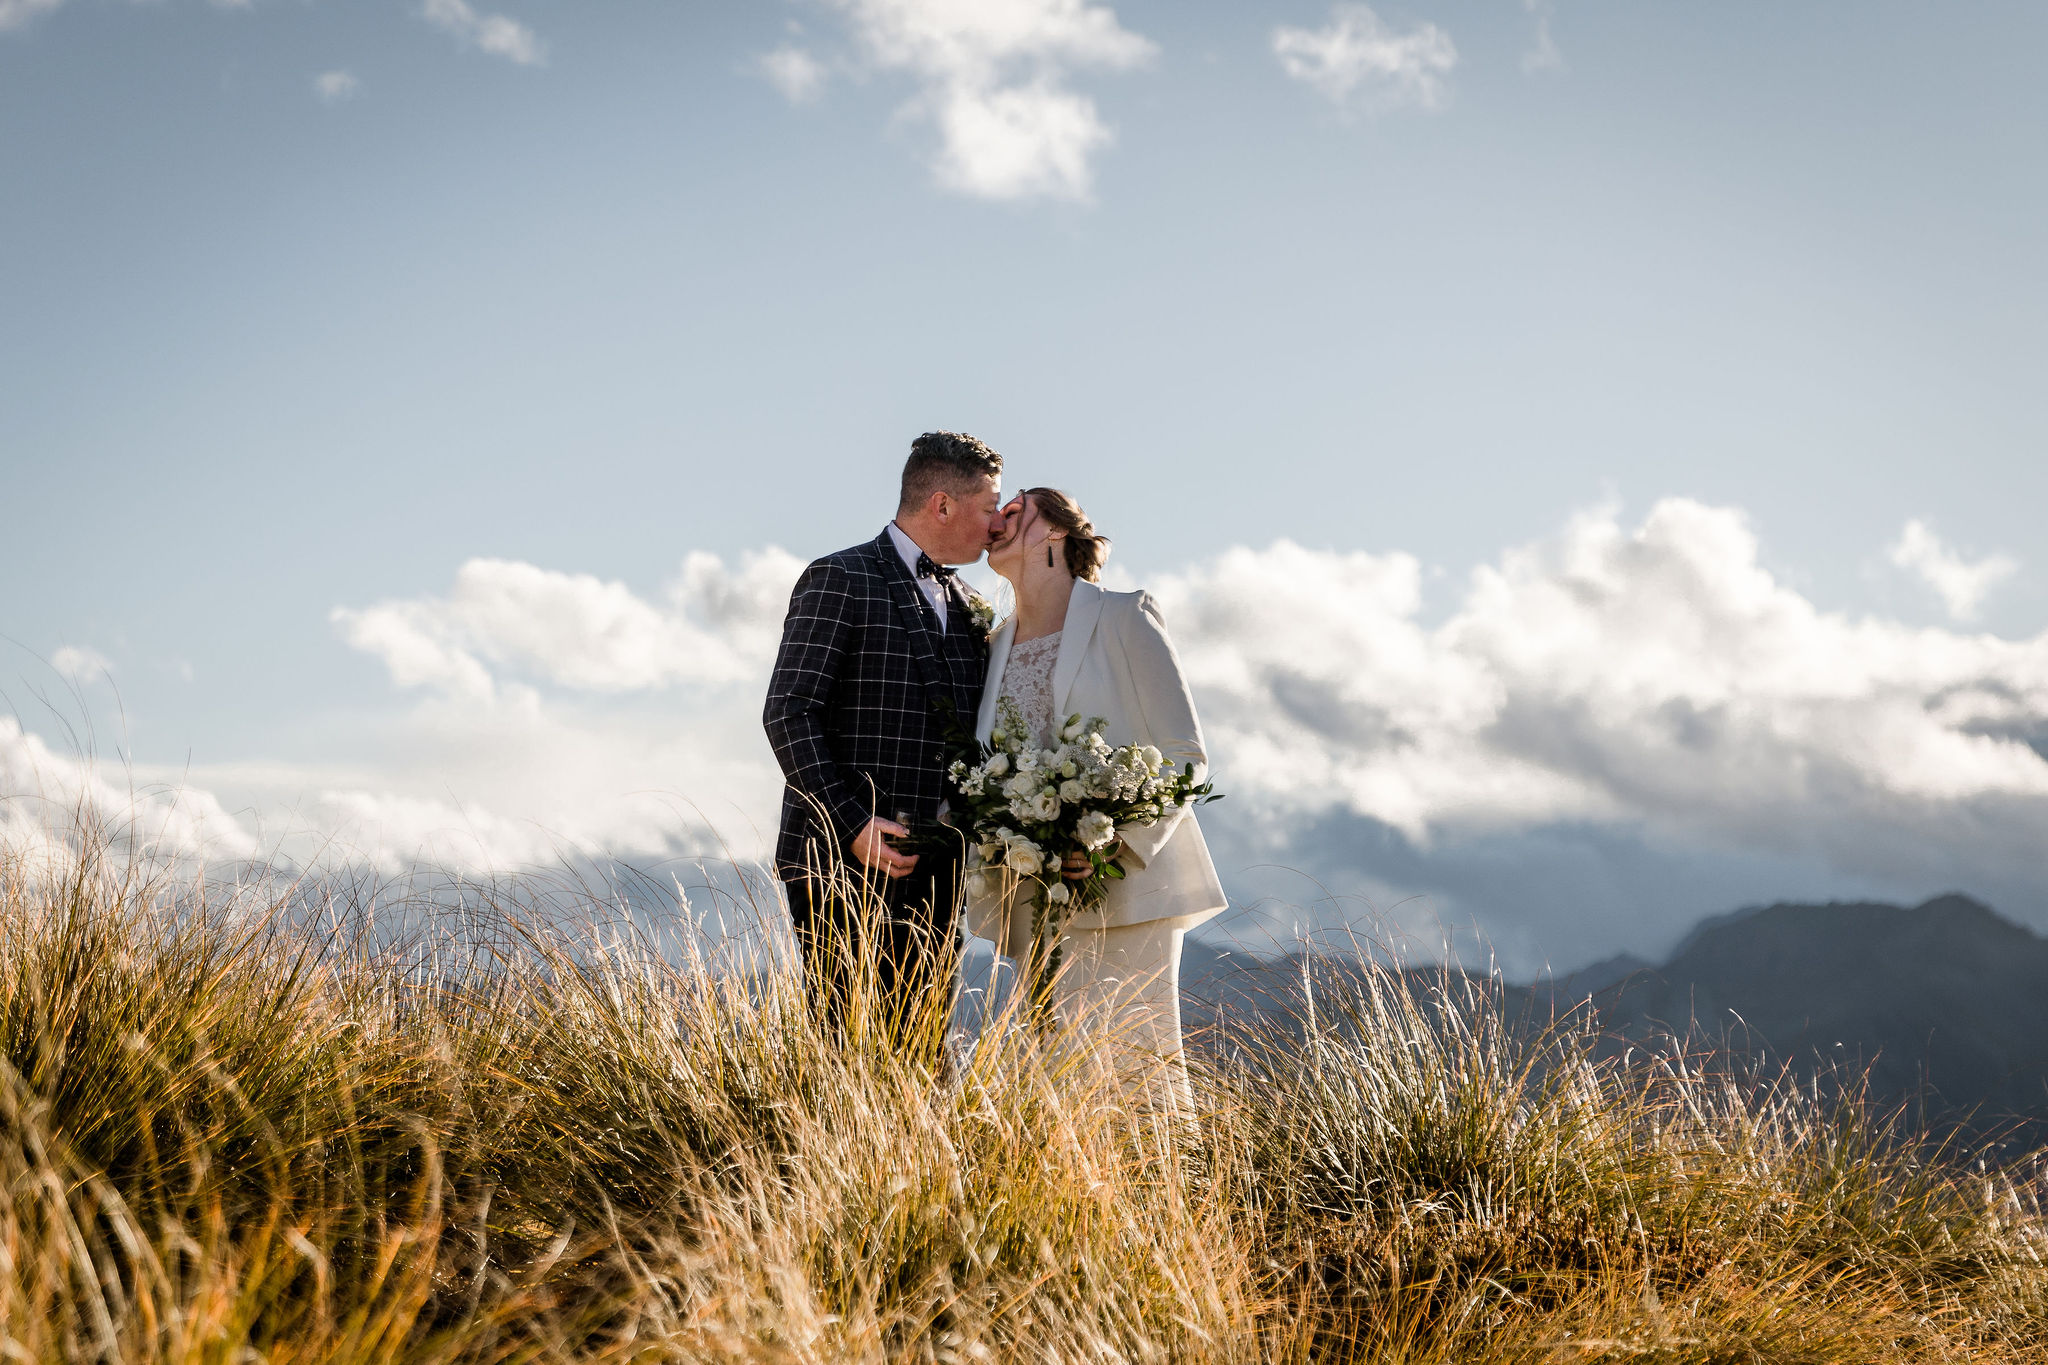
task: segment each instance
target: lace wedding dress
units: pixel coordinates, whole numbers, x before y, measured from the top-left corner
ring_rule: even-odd
[[[1062,633],[1054,633],[1012,645],[1002,680],[1002,693],[1016,702],[1040,747],[1049,747],[1054,728],[1052,683]]]

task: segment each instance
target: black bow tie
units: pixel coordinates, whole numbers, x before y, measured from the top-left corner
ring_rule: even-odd
[[[952,567],[938,564],[927,555],[921,552],[916,563],[916,575],[920,578],[931,578],[943,586],[956,576],[957,570]]]

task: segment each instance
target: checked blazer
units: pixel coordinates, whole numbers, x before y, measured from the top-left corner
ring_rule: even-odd
[[[823,557],[809,564],[794,588],[764,707],[764,726],[786,780],[776,858],[778,875],[791,880],[845,853],[848,842],[873,815],[935,820],[943,797],[941,732],[934,702],[946,698],[964,725],[975,715],[987,665],[987,639],[974,622],[964,589],[956,578],[947,583],[949,630],[945,630],[885,530],[876,540]]]

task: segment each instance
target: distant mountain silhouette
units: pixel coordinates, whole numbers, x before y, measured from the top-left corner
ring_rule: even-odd
[[[1703,920],[1668,961],[1656,966],[1624,954],[1527,987],[1503,987],[1503,1005],[1546,1017],[1589,1001],[1617,1046],[1672,1034],[1762,1060],[1789,1062],[1804,1072],[1836,1063],[1869,1074],[1871,1098],[1881,1103],[1924,1102],[1933,1118],[1973,1112],[1978,1128],[2015,1116],[2048,1123],[2048,941],[1966,896],[1951,893],[1912,908],[1872,903],[1776,904]],[[1182,972],[1191,1025],[1250,1010],[1282,1016],[1301,1005],[1302,956],[1260,961],[1190,942]],[[1318,969],[1343,971],[1325,959]]]

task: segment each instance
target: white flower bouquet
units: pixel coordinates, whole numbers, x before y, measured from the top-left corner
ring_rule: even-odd
[[[1100,904],[1110,883],[1127,875],[1117,859],[1120,826],[1153,824],[1180,805],[1197,805],[1218,799],[1210,783],[1195,783],[1192,763],[1177,771],[1150,745],[1111,746],[1104,736],[1105,720],[1071,715],[1060,725],[1053,748],[1040,748],[1013,699],[1002,697],[990,743],[976,743],[947,769],[955,822],[967,825],[970,895],[1029,898],[1033,909],[1033,944],[1030,964],[1034,1003],[1045,1006],[1043,992],[1059,969],[1058,934],[1073,914]],[[1087,858],[1086,874],[1069,880],[1062,874],[1071,853]]]

